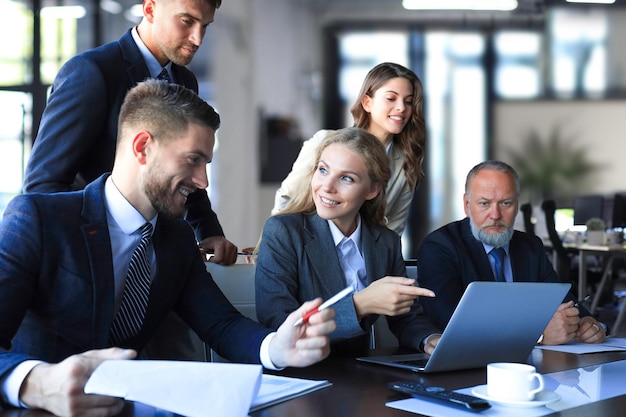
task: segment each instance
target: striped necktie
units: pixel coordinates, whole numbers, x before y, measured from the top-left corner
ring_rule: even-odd
[[[152,231],[152,224],[147,222],[140,228],[141,234],[141,240],[132,255],[124,287],[123,296],[119,311],[115,317],[111,328],[110,339],[111,345],[118,346],[123,342],[136,335],[141,328],[148,302],[151,280],[151,258],[148,250]]]

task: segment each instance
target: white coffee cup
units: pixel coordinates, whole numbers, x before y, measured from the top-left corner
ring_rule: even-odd
[[[487,365],[487,394],[495,400],[510,401],[529,401],[534,400],[536,394],[544,389],[544,382],[541,374],[537,373],[535,367],[530,365],[518,363],[492,363]]]

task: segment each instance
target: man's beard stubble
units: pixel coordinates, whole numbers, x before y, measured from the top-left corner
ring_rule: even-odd
[[[501,221],[496,221],[483,224],[480,229],[470,217],[470,223],[472,234],[476,239],[486,244],[497,248],[505,246],[511,239],[514,232],[514,228]],[[487,227],[495,225],[508,227],[503,232],[496,234],[489,234],[483,229]]]

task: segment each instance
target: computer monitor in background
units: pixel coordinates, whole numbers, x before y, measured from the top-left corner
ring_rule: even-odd
[[[571,208],[557,208],[554,215],[555,221],[555,228],[558,233],[563,233],[569,230],[573,230],[574,220],[573,221],[574,215],[574,210]]]
[[[613,204],[611,228],[620,228],[622,229],[626,228],[626,193],[616,193],[614,197]]]
[[[604,213],[604,197],[601,195],[586,195],[584,196],[578,196],[574,198],[574,225],[585,225],[590,218],[599,218],[606,221]]]

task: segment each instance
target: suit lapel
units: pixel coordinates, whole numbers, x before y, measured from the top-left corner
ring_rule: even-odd
[[[132,82],[129,86],[130,88],[139,82],[143,81],[151,76],[142,55],[134,41],[130,29],[118,40],[121,50],[123,59],[126,64],[127,72],[129,77]]]
[[[476,270],[480,274],[476,278],[480,281],[490,281],[495,280],[488,257],[485,251],[483,244],[472,236],[469,218],[465,218],[462,222],[461,226],[462,228],[462,238],[474,264]]]
[[[327,294],[334,294],[345,288],[345,281],[336,250],[327,221],[315,214],[308,216],[303,216],[305,224],[304,225],[305,231],[308,235],[304,244],[304,250],[314,271]],[[341,276],[341,280],[336,278]],[[324,260],[322,263],[318,260]]]
[[[376,257],[380,254],[386,253],[385,248],[380,247],[381,242],[379,240],[381,234],[379,229],[372,229],[368,223],[362,220],[361,243],[367,271],[365,286],[369,286],[374,281],[385,276],[387,267],[386,262],[382,262]]]
[[[86,187],[83,196],[83,209],[81,215],[86,221],[81,227],[86,246],[89,259],[90,273],[93,283],[93,337],[95,345],[106,345],[110,326],[113,318],[114,302],[114,275],[112,263],[112,254],[104,201],[104,186],[106,174]]]

